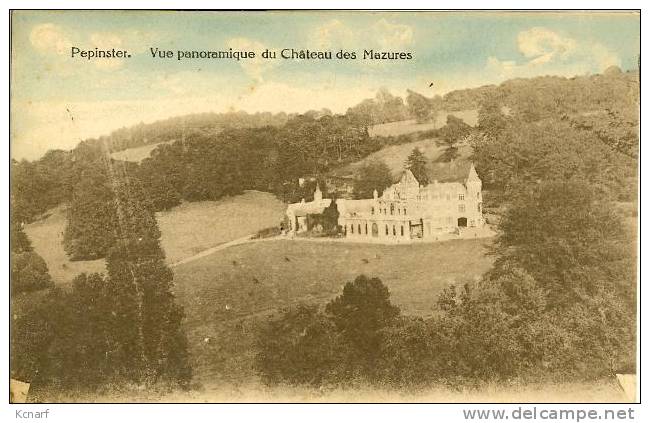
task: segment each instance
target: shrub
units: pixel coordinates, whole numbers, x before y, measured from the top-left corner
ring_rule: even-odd
[[[12,294],[39,290],[51,287],[53,283],[49,274],[47,266],[44,260],[36,252],[25,252],[21,253],[11,253],[11,290]]]

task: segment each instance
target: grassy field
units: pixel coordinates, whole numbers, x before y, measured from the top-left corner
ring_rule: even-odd
[[[256,232],[261,229],[278,224],[283,216],[285,205],[271,194],[253,191],[249,191],[241,195],[214,202],[185,203],[169,211],[158,213],[157,218],[162,235],[161,241],[169,263],[189,257],[203,250]],[[68,284],[78,273],[105,272],[105,260],[85,261],[70,261],[64,251],[62,243],[66,220],[65,207],[61,206],[49,211],[44,218],[33,223],[26,225],[25,230],[35,249],[46,261],[51,275],[57,284]]]
[[[25,231],[31,241],[36,252],[41,255],[47,264],[51,276],[56,284],[68,284],[78,274],[84,272],[89,273],[105,271],[105,260],[81,261],[70,261],[65,252],[62,245],[63,235],[66,223],[66,210],[64,206],[60,206],[48,212],[44,218],[25,226]]]
[[[118,160],[134,162],[139,162],[146,158],[150,156],[151,151],[157,147],[158,145],[170,143],[174,141],[167,141],[169,142],[164,142],[144,145],[139,147],[130,148],[125,150],[111,153],[111,158]]]
[[[450,283],[470,280],[479,276],[491,266],[491,258],[484,256],[487,240],[463,240],[429,244],[395,246],[279,240],[251,243],[230,248],[175,268],[176,294],[185,308],[187,316],[185,321],[196,380],[201,382],[216,381],[235,386],[257,382],[251,367],[253,356],[253,333],[267,315],[285,307],[301,303],[323,304],[341,293],[343,285],[362,273],[380,278],[390,288],[392,301],[400,307],[404,314],[431,315],[438,294],[443,287]]]
[[[281,201],[271,194],[257,191],[247,191],[243,195],[227,198],[216,202],[212,201],[185,203],[169,211],[157,213],[157,219],[162,235],[162,245],[170,264],[191,256],[211,247],[251,234],[255,233],[259,230],[272,226],[277,226],[283,217],[286,207]]]
[[[419,148],[424,154],[427,159],[432,161],[438,158],[444,151],[444,146],[439,146],[437,140],[433,139],[427,139],[403,144],[393,145],[384,148],[371,154],[365,158],[356,162],[351,163],[336,170],[332,173],[338,176],[348,176],[356,174],[359,168],[372,161],[382,161],[388,165],[394,176],[399,175],[404,169],[404,163],[414,148]],[[471,153],[471,146],[463,145],[459,147],[460,159],[467,158]]]
[[[478,119],[478,112],[475,108],[471,110],[453,111],[454,112],[440,111],[437,115],[435,121],[428,123],[419,124],[414,120],[401,121],[375,125],[369,128],[369,136],[397,136],[420,131],[426,131],[440,128],[446,124],[447,116],[452,115],[461,119],[470,126],[476,126]]]

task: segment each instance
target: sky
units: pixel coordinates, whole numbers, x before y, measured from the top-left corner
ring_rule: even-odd
[[[11,157],[18,159],[37,159],[50,149],[72,149],[83,139],[105,135],[118,128],[184,114],[235,110],[297,113],[325,108],[340,113],[383,88],[403,97],[408,88],[429,96],[459,89],[499,83],[510,78],[546,75],[572,76],[599,73],[613,64],[625,70],[637,68],[640,45],[640,15],[628,12],[515,13],[496,12],[298,12],[46,11],[14,11],[12,17],[11,98]],[[151,58],[150,47],[162,50],[253,50],[257,52],[287,48],[337,51],[342,49],[362,55],[363,50],[412,52],[413,60],[377,61],[366,60],[328,61],[294,60],[184,60]],[[127,49],[131,58],[91,60],[69,57],[72,45],[84,49]]]

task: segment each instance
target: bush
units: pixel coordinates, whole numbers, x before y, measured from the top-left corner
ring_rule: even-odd
[[[332,322],[315,307],[311,306],[299,306],[293,309],[287,310],[278,318],[271,320],[259,333],[257,339],[258,352],[255,358],[255,367],[260,373],[264,382],[268,384],[286,383],[291,384],[304,384],[316,386],[335,382],[339,378],[344,346]]]
[[[11,293],[14,294],[21,292],[26,292],[39,290],[51,287],[53,283],[49,274],[47,266],[44,260],[36,252],[25,252],[21,253],[11,253]]]

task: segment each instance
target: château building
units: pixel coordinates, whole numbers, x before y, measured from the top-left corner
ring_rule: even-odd
[[[373,199],[348,200],[344,199],[335,200],[339,214],[338,223],[347,238],[362,240],[386,242],[409,242],[417,240],[434,240],[444,234],[454,233],[469,227],[479,228],[484,226],[482,203],[482,183],[473,165],[469,162],[461,163],[452,162],[430,167],[429,177],[430,183],[426,185],[421,184],[410,170],[404,170],[398,182],[385,189],[380,197],[375,189]],[[332,199],[324,199],[320,189],[317,185],[314,195],[314,201],[289,204],[286,214],[290,233],[300,233],[311,229],[309,216],[321,213],[331,205]]]

